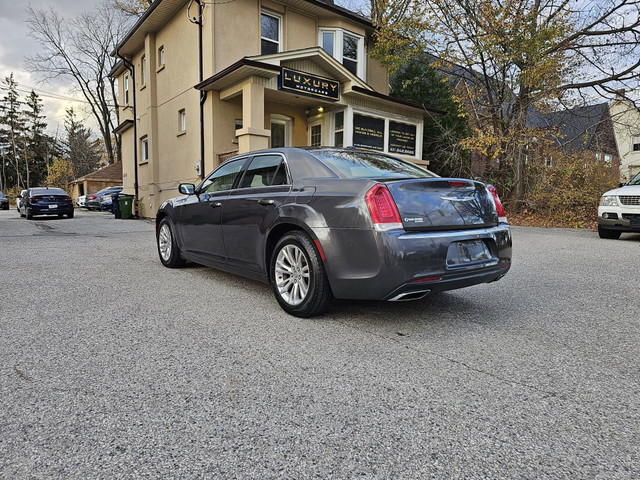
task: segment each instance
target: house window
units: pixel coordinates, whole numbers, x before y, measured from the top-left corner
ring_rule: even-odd
[[[612,161],[612,156],[608,154],[604,154],[604,162],[605,164],[610,165]]]
[[[310,131],[310,146],[315,147],[321,146],[322,142],[322,128],[321,124],[316,124],[311,126]]]
[[[164,46],[160,46],[158,50],[158,67],[164,67],[165,63],[165,51]]]
[[[281,51],[281,17],[274,14],[262,12],[261,17],[261,54],[263,55],[277,53]]]
[[[635,151],[640,151],[640,136],[633,136],[632,139],[632,150]]]
[[[146,64],[146,55],[141,56],[141,75],[142,85],[146,85],[147,81],[147,76],[146,69],[147,71]]]
[[[344,111],[336,112],[334,118],[334,147],[343,147],[344,143]]]
[[[186,131],[186,111],[185,109],[181,109],[178,113],[178,131],[181,133]]]
[[[323,49],[346,67],[352,73],[363,79],[365,78],[365,67],[364,62],[365,56],[364,37],[359,36],[341,29],[321,29],[319,33],[319,44]]]
[[[129,76],[125,74],[124,79],[124,103],[125,105],[129,105]]]
[[[145,134],[145,136],[141,137],[141,145],[140,162],[147,162],[149,159],[149,153],[148,138]]]

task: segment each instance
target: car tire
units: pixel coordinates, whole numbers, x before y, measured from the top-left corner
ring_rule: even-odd
[[[277,243],[273,252],[270,264],[270,279],[273,291],[277,301],[286,312],[296,317],[307,318],[323,313],[329,305],[332,294],[321,257],[312,240],[307,234],[299,231],[293,231],[283,236]]]
[[[622,232],[618,230],[613,230],[604,228],[600,226],[598,226],[598,233],[600,238],[605,239],[613,239],[615,240],[620,238]]]
[[[31,220],[33,219],[33,215],[28,212],[28,209],[27,211],[26,209],[25,214],[27,220]]]
[[[171,221],[167,216],[160,221],[158,228],[156,237],[159,257],[164,266],[170,268],[180,268],[187,262],[182,258],[175,239],[175,231]]]
[[[72,211],[73,212],[69,212],[67,215],[68,218],[70,219],[74,217],[74,212]]]

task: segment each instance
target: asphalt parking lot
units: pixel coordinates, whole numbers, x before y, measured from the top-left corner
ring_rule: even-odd
[[[108,214],[77,211],[75,219],[20,219],[15,209],[0,212],[0,478],[87,478],[334,479],[513,478],[640,478],[640,235],[625,234],[617,241],[599,239],[596,232],[514,227],[514,266],[501,282],[441,294],[411,303],[337,302],[324,317],[308,319],[291,318],[279,308],[268,286],[196,265],[169,271],[157,259],[153,223],[140,220],[116,220]]]

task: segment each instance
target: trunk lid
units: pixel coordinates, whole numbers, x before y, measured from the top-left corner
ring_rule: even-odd
[[[415,179],[385,182],[396,204],[405,230],[410,231],[420,231],[481,228],[495,226],[499,223],[494,200],[484,184],[472,180],[458,179],[434,178],[432,179]]]

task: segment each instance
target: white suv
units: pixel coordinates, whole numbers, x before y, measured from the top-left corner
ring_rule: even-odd
[[[640,232],[640,173],[637,173],[627,184],[621,184],[619,188],[604,193],[600,201],[600,205],[598,209],[598,231],[600,238],[611,239],[618,239],[622,232]]]

